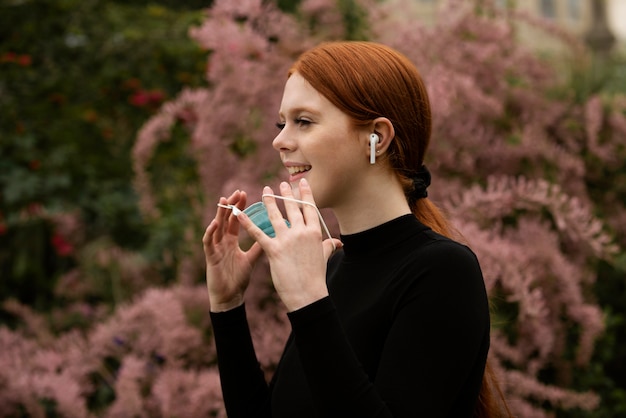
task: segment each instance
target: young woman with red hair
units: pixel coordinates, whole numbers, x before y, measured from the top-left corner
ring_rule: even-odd
[[[247,193],[239,191],[220,199],[218,212],[203,237],[207,268],[207,283],[224,400],[229,417],[343,417],[489,417],[510,416],[486,362],[489,348],[489,307],[480,266],[471,249],[451,239],[451,228],[436,206],[426,197],[431,175],[423,164],[432,129],[428,95],[416,67],[403,55],[384,45],[366,42],[336,42],[322,44],[303,54],[290,69],[279,112],[279,133],[273,143],[289,173],[289,181],[281,183],[278,196],[267,186],[263,192],[269,223],[263,226],[244,213]],[[268,385],[258,364],[246,318],[244,296],[253,264],[263,252],[268,258],[275,290],[287,308],[292,330],[276,372]],[[323,238],[318,208],[332,208],[340,227],[340,239]],[[245,252],[238,243],[240,226],[257,242]],[[284,199],[286,216],[279,211],[275,200]]]

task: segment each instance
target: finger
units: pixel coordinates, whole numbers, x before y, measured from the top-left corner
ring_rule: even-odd
[[[237,190],[228,200],[228,204],[236,206],[239,210],[243,210],[245,207],[247,199],[247,193]],[[236,215],[235,217],[231,210],[231,215],[228,219],[227,231],[225,232],[234,235],[239,235],[239,227],[240,225]]]
[[[204,252],[206,257],[212,256],[214,253],[213,237],[218,227],[218,221],[215,219],[213,219],[206,229],[202,239]]]
[[[240,190],[236,190],[227,198],[220,196],[219,203],[225,206],[228,206],[235,203],[237,201],[240,194]],[[224,207],[218,206],[218,211],[216,217],[219,216],[222,220],[227,220],[230,215],[232,214],[232,210]]]
[[[233,196],[235,192],[228,198],[224,197],[220,197],[218,204],[218,209],[216,214],[216,218],[220,223],[225,224],[228,220],[232,213],[231,203]]]
[[[302,225],[304,223],[302,214],[299,203],[289,200],[284,200],[286,214],[288,219],[292,226]],[[280,187],[281,195],[286,198],[291,199],[295,199],[290,185],[286,182],[281,182]]]
[[[273,196],[268,196],[263,199],[268,215],[268,217],[276,234],[280,233],[278,232],[288,228],[284,220],[283,215],[277,205],[276,200]],[[273,191],[269,186],[265,186],[263,190],[263,195],[274,195]]]
[[[343,246],[343,243],[338,239],[334,238],[330,238],[323,241],[322,245],[323,247],[324,260],[327,262],[330,257],[335,251]]]
[[[302,211],[304,215],[304,220],[307,225],[314,225],[318,227],[320,226],[318,211],[316,207],[311,188],[308,182],[305,178],[301,178],[299,185],[301,200],[310,204],[304,204]]]
[[[218,242],[221,241],[226,232],[225,230],[228,223],[228,219],[232,212],[232,210],[221,207],[219,207],[215,218],[216,223],[216,230],[214,231],[213,238],[214,242]],[[219,203],[226,206],[228,205],[228,200],[224,197],[219,198]]]

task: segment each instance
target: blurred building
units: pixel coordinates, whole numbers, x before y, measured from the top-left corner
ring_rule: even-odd
[[[518,10],[537,17],[542,17],[555,23],[560,27],[589,42],[598,42],[598,48],[604,48],[608,42],[620,48],[626,48],[626,0],[494,0],[499,7]],[[437,13],[443,3],[449,0],[388,0],[394,2],[402,3],[404,7],[408,7],[412,10],[402,10],[406,16],[414,16],[421,20],[430,21],[436,19]],[[522,40],[542,48],[549,48],[556,45],[546,41],[545,36],[540,32],[527,27],[521,27],[519,33]],[[480,2],[485,0],[465,0],[469,1]]]

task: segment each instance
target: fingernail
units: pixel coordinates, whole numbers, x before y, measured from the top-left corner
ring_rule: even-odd
[[[290,187],[288,183],[286,182],[281,182],[280,185],[281,189],[286,189]]]
[[[308,186],[308,180],[307,182],[306,178],[302,178],[300,181],[300,184],[303,185]]]

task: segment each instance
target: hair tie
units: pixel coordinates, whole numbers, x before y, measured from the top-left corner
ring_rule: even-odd
[[[431,175],[425,165],[422,165],[415,175],[411,178],[413,182],[413,191],[411,194],[412,197],[417,200],[428,196],[427,189],[431,182]]]

